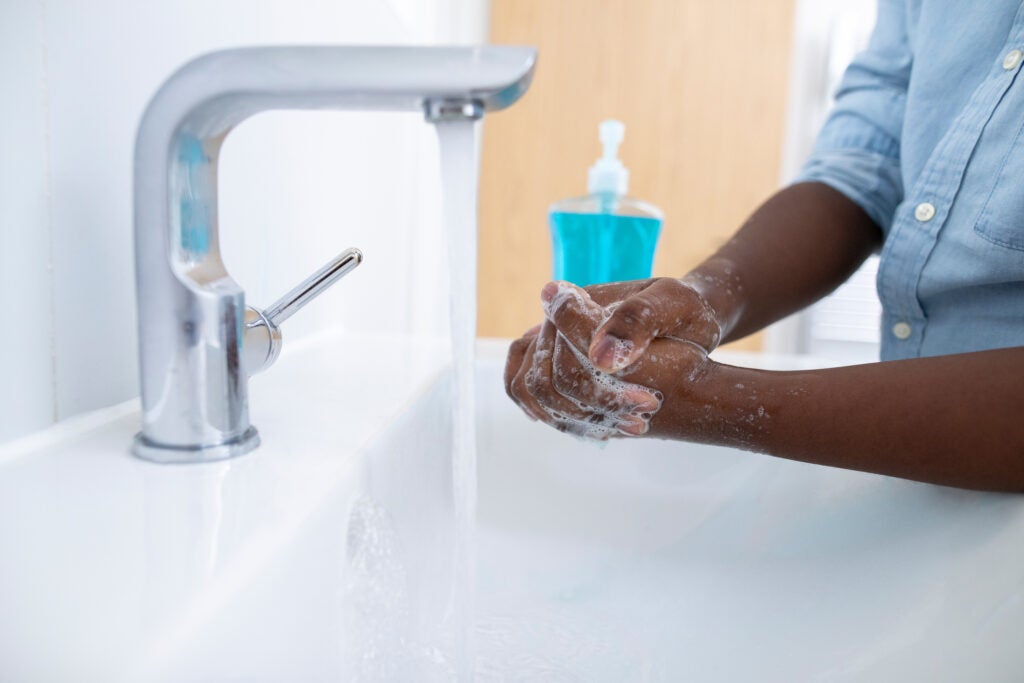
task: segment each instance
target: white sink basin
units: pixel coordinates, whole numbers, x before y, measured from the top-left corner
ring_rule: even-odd
[[[436,349],[398,340],[327,337],[287,354],[252,386],[253,419],[265,439],[259,451],[229,462],[166,467],[136,460],[127,451],[139,418],[133,405],[85,417],[0,449],[0,681],[219,681],[452,680],[456,672],[457,602],[468,597],[455,581],[448,389]],[[658,442],[620,441],[602,449],[530,422],[503,396],[500,345],[484,355],[479,372],[480,433],[476,679],[567,681],[1017,680],[1024,667],[1024,498],[957,491],[713,448]]]
[[[252,422],[260,429],[264,444],[255,452],[233,460],[199,465],[157,465],[130,456],[131,438],[140,425],[135,405],[81,418],[0,450],[0,681],[333,681],[359,678],[394,679],[390,674],[418,669],[442,676],[452,659],[453,528],[447,383],[439,381],[444,350],[400,340],[327,337],[314,344],[293,345],[271,372],[252,381]]]

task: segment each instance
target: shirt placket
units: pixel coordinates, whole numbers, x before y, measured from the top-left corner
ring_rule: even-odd
[[[967,165],[985,127],[1005,94],[1012,84],[1024,61],[1024,3],[1022,3],[999,55],[985,79],[975,90],[970,99],[932,153],[918,180],[899,208],[883,250],[877,280],[880,297],[884,304],[883,328],[884,344],[893,352],[885,355],[903,358],[919,356],[928,323],[918,295],[922,274],[943,228],[960,187]]]

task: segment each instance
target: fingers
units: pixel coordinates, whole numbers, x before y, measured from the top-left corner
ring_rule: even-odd
[[[587,363],[585,356],[560,336],[552,323],[547,320],[536,336],[519,339],[511,346],[505,370],[506,391],[527,415],[569,433],[590,439],[605,440],[617,434],[640,435],[648,430],[650,414],[661,404],[652,394],[614,378],[607,378],[606,383],[593,379],[597,374]],[[559,392],[557,383],[570,384],[570,377],[575,377],[578,386],[573,388],[575,394],[589,400],[585,401]],[[572,351],[565,352],[566,368],[556,361],[559,345]]]
[[[614,425],[609,425],[604,416],[559,394],[552,384],[553,362],[557,332],[551,321],[545,321],[533,349],[530,368],[524,373],[524,385],[532,400],[527,401],[540,408],[546,415],[544,421],[561,430],[580,436],[605,440],[615,433]]]
[[[601,306],[609,306],[613,304],[617,304],[623,300],[645,289],[655,282],[654,278],[649,279],[618,282],[590,285],[584,288],[590,297]]]
[[[546,404],[551,407],[557,404],[578,407],[587,411],[591,420],[597,415],[618,429],[633,435],[645,433],[650,415],[660,407],[661,401],[651,392],[640,386],[630,385],[596,371],[585,355],[594,332],[606,315],[606,310],[594,301],[587,292],[567,282],[551,282],[542,291],[542,298],[548,318],[559,333],[550,359],[544,370],[552,374],[540,376],[544,381],[544,391],[559,398]],[[576,411],[564,407],[559,408],[575,417],[579,417]],[[535,393],[540,403],[545,404],[545,400]]]
[[[511,343],[507,356],[504,371],[504,381],[506,392],[511,399],[516,400],[512,392],[512,382],[523,363],[527,349],[535,336],[529,333]]]
[[[586,419],[589,415],[589,411],[585,411],[556,392],[552,383],[553,359],[557,332],[551,322],[545,322],[538,337],[530,367],[524,377],[524,385],[530,395],[548,414],[557,419]]]
[[[605,308],[595,302],[586,291],[567,282],[549,282],[543,289],[541,295],[546,317],[552,322],[559,333],[578,349],[585,351],[589,349],[593,335],[606,316]]]
[[[588,353],[589,358],[598,369],[610,373],[619,371],[633,363],[644,354],[652,340],[660,335],[691,341],[707,349],[716,347],[720,334],[720,329],[711,309],[695,290],[675,279],[662,278],[623,301],[594,334]]]
[[[529,392],[526,387],[526,375],[530,371],[537,339],[532,338],[524,354],[524,359],[511,381],[509,394],[524,412],[533,419],[544,421],[546,417],[546,413]]]
[[[523,384],[522,377],[525,371],[529,366],[533,348],[541,326],[537,326],[530,330],[522,337],[512,343],[509,350],[504,373],[504,381],[507,394],[532,420],[540,420],[544,412],[538,411],[535,405],[527,405],[522,398],[528,395]]]
[[[635,363],[656,336],[674,336],[695,322],[698,330],[718,327],[708,309],[707,319],[702,317],[706,305],[696,292],[678,281],[665,279],[619,283],[582,289],[565,282],[549,282],[541,292],[546,321],[510,346],[504,377],[507,394],[531,417],[576,435],[604,440],[615,434],[641,435],[648,431],[652,417],[661,407],[663,398],[659,393],[611,374]],[[606,307],[594,299],[598,297],[608,299]]]
[[[647,432],[650,419],[661,406],[662,398],[659,394],[648,389],[599,372],[590,364],[585,356],[564,338],[559,338],[556,344],[552,366],[552,383],[557,393],[574,404],[602,417],[605,423],[628,435],[640,435]]]

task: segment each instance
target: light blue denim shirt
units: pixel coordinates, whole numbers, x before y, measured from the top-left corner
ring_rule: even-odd
[[[798,180],[828,183],[860,205],[885,233],[876,287],[883,305],[881,359],[888,360],[1024,345],[1024,76],[1019,75],[1024,61],[1024,4],[1019,0],[880,0],[876,26],[868,48],[851,63],[837,92],[835,105]]]

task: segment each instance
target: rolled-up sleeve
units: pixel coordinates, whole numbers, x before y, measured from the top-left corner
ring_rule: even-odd
[[[900,168],[900,144],[912,54],[906,30],[906,9],[903,0],[879,0],[876,24],[867,49],[856,57],[847,69],[835,96],[835,103],[817,139],[813,152],[794,182],[818,181],[831,186],[862,207],[885,232],[889,230],[896,208],[904,196]]]

